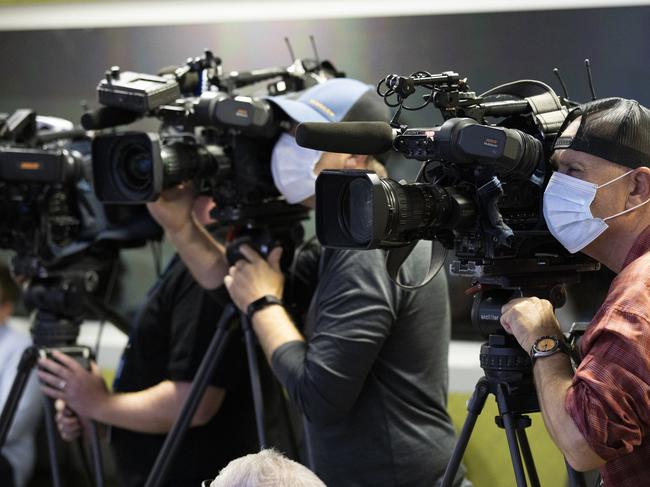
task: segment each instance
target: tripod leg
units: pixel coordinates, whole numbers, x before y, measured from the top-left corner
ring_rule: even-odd
[[[483,408],[489,391],[486,380],[483,376],[478,382],[467,406],[468,413],[457,442],[445,471],[445,473],[440,487],[451,487],[459,467],[477,419]]]
[[[13,383],[0,416],[0,449],[5,443],[17,409],[32,370],[38,358],[38,349],[32,345],[24,351],[21,357],[17,370],[16,376]]]
[[[52,487],[61,487],[61,481],[60,474],[56,452],[56,427],[54,420],[53,401],[46,397],[43,398],[44,404],[44,414],[49,457],[51,470],[52,482]]]
[[[97,426],[97,425],[93,420],[90,427],[91,452],[93,463],[93,471],[95,479],[95,487],[103,487],[104,485],[103,464],[102,466],[101,448]]]
[[[241,315],[241,323],[244,331],[252,392],[254,404],[256,422],[260,449],[265,449],[267,444],[264,424],[263,399],[262,390],[259,375],[259,371],[257,359],[257,353],[252,329],[247,316],[243,312]]]
[[[227,340],[228,324],[235,311],[234,305],[230,304],[224,309],[217,325],[216,331],[202,360],[184,404],[175,422],[167,436],[146,482],[144,487],[158,487],[163,485],[166,476],[173,463],[174,458],[208,385],[210,379],[224,351]]]
[[[498,384],[496,391],[496,398],[500,416],[505,430],[516,481],[518,487],[526,487],[527,483],[516,433],[516,429],[513,414],[510,410],[507,399],[508,395],[504,388],[504,384]]]
[[[530,481],[531,487],[540,487],[540,483],[536,468],[530,447],[525,429],[522,426],[517,429],[517,436],[521,452],[526,466],[526,470]]]

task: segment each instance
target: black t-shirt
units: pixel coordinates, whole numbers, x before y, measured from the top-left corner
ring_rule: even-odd
[[[114,392],[135,392],[151,387],[165,380],[191,382],[211,340],[223,307],[196,283],[181,260],[175,257],[148,295],[147,302],[136,318],[116,376]],[[215,476],[231,459],[259,450],[246,354],[242,334],[236,329],[230,336],[229,342],[210,384],[226,390],[225,398],[217,414],[206,425],[190,428],[187,433],[168,476],[167,484],[176,487],[200,485],[201,480]],[[111,440],[123,485],[131,487],[143,485],[165,439],[165,435],[140,433],[112,427]],[[274,423],[270,429],[284,430],[275,423],[282,423],[279,393],[264,359],[258,359],[265,400],[266,424]],[[270,432],[270,443],[286,451],[288,446]]]
[[[385,269],[385,252],[381,250],[357,251],[325,249],[321,259],[318,286],[312,300],[305,327],[307,342],[293,341],[278,348],[272,356],[272,365],[276,374],[305,416],[312,449],[315,471],[326,484],[331,486],[430,487],[441,479],[455,443],[454,430],[446,410],[447,388],[447,362],[450,333],[450,313],[445,274],[441,273],[429,284],[415,291],[402,290],[391,281]],[[415,283],[428,266],[428,248],[416,248],[415,253],[402,265],[400,282]],[[455,485],[463,480],[460,470]]]

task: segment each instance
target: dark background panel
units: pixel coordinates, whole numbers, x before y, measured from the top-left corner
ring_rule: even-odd
[[[469,14],[416,17],[236,23],[212,25],[17,32],[0,32],[0,64],[3,68],[0,84],[0,108],[4,111],[27,105],[38,110],[74,119],[80,114],[79,103],[82,99],[95,101],[94,88],[108,66],[119,65],[124,69],[154,72],[164,66],[180,63],[208,47],[223,59],[227,71],[288,64],[290,59],[282,39],[289,36],[298,56],[311,56],[308,35],[315,35],[321,56],[332,60],[350,76],[372,83],[389,73],[408,73],[420,69],[436,72],[452,69],[469,77],[471,86],[477,91],[483,91],[494,85],[520,78],[540,79],[556,85],[551,68],[559,66],[574,99],[585,99],[588,95],[583,59],[588,57],[592,60],[598,96],[617,95],[636,98],[650,105],[647,82],[650,76],[650,7],[555,11]]]

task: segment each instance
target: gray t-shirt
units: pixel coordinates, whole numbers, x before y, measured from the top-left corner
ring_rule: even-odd
[[[307,317],[305,331],[307,342],[290,342],[279,348],[272,356],[272,367],[292,398],[304,414],[316,472],[328,486],[422,486],[431,487],[441,478],[455,443],[454,430],[446,410],[448,375],[447,359],[450,334],[450,315],[446,279],[443,271],[424,288],[414,291],[402,290],[391,281],[385,269],[385,252],[381,250],[359,251],[324,249],[321,258],[318,284]],[[428,267],[429,244],[419,246],[400,271],[400,282],[415,283]]]

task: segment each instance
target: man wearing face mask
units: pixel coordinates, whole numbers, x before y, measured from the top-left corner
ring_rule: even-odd
[[[432,486],[442,477],[456,438],[446,409],[447,359],[450,329],[449,303],[444,273],[417,291],[404,291],[391,281],[385,269],[385,254],[383,250],[355,251],[325,249],[306,272],[316,284],[303,327],[297,326],[282,304],[284,277],[279,265],[282,248],[273,249],[266,260],[246,245],[240,248],[246,259],[229,268],[222,248],[192,222],[179,217],[187,209],[166,192],[150,209],[163,226],[197,280],[209,290],[225,286],[236,305],[250,317],[254,330],[274,372],[304,416],[311,467],[327,486]],[[292,97],[270,99],[294,122],[321,122],[386,120],[386,108],[371,86],[349,79],[333,79]],[[382,165],[366,155],[323,153],[299,147],[290,133],[282,134],[274,148],[271,162],[274,184],[289,202],[314,206],[315,178],[322,169],[374,169],[384,173]],[[399,281],[414,283],[428,266],[429,246],[424,244],[402,267]],[[464,482],[460,471],[455,486]]]
[[[544,213],[550,232],[572,253],[582,251],[617,273],[604,302],[589,325],[580,345],[581,363],[573,375],[569,358],[567,350],[550,302],[534,298],[515,299],[504,306],[501,322],[505,329],[513,333],[522,347],[531,353],[538,396],[545,424],[556,444],[574,468],[581,471],[599,468],[604,485],[620,487],[646,485],[650,476],[650,409],[648,401],[650,391],[650,204],[650,111],[635,101],[618,98],[610,98],[587,103],[571,113],[556,143],[552,159],[558,169],[549,182],[544,195]]]

